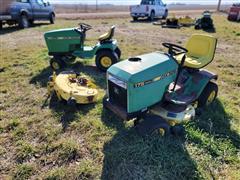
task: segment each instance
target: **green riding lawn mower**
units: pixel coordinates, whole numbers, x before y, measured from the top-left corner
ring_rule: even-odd
[[[99,37],[98,42],[94,47],[89,47],[84,45],[86,37],[86,32],[93,28],[87,24],[81,23],[78,28],[73,28],[56,30],[45,33],[44,37],[48,48],[49,54],[52,57],[50,61],[50,66],[55,70],[59,70],[65,67],[69,63],[73,63],[77,57],[84,59],[91,59],[95,56],[96,65],[100,70],[105,71],[112,65],[120,60],[121,52],[119,48],[118,49],[117,41],[112,39],[114,35],[115,27],[116,26],[112,26],[108,33],[106,33]]]
[[[216,83],[217,75],[202,68],[208,65],[214,59],[215,51],[217,43],[217,39],[208,35],[201,35],[195,34],[190,38],[184,47],[169,43],[163,43],[164,47],[168,48],[168,53],[160,52],[155,52],[139,56],[122,61],[110,67],[107,72],[107,96],[103,102],[104,106],[112,111],[125,120],[133,120],[137,130],[141,135],[148,135],[157,132],[163,134],[171,133],[177,135],[184,133],[183,123],[194,118],[197,110],[195,109],[210,105],[217,97],[218,87]]]

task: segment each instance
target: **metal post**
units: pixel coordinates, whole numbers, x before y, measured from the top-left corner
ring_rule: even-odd
[[[217,11],[220,11],[221,4],[221,0],[219,0],[218,4]]]

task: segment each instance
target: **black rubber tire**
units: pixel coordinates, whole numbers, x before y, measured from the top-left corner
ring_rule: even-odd
[[[34,24],[34,20],[32,18],[30,21],[29,19],[29,23],[32,27]]]
[[[29,28],[29,24],[30,26],[28,18],[26,14],[22,14],[20,17],[19,22],[19,27],[23,29],[25,28]]]
[[[50,66],[52,69],[57,71],[63,69],[65,66],[65,62],[60,59],[61,58],[53,57],[50,61]],[[57,63],[58,67],[58,69],[56,66]],[[55,62],[56,64],[54,64]]]
[[[175,136],[183,136],[185,133],[185,129],[183,125],[177,125],[170,128],[170,130],[171,134]]]
[[[162,19],[166,19],[168,16],[168,10],[165,10],[164,17],[163,15]]]
[[[95,61],[96,65],[101,71],[106,72],[109,67],[114,64],[118,62],[118,56],[116,52],[109,50],[102,50],[98,52],[97,52]],[[109,57],[111,60],[111,65],[107,67],[106,67],[101,64],[101,59],[104,57]]]
[[[50,23],[53,24],[55,23],[55,14],[53,13],[51,13],[49,19]]]
[[[115,50],[115,52],[118,56],[118,59],[122,58],[121,57],[121,51],[118,46]]]
[[[133,17],[133,21],[137,21],[138,19],[138,17]]]
[[[77,104],[76,100],[73,98],[71,98],[67,100],[67,105],[71,107],[71,108],[75,108]]]
[[[155,16],[155,12],[153,11],[152,10],[148,19],[151,21],[154,21]]]
[[[205,87],[203,91],[199,97],[197,101],[198,101],[198,108],[201,108],[207,105],[207,102],[210,95],[214,90],[215,92],[215,96],[211,103],[210,104],[216,99],[218,92],[218,88],[217,84],[213,83],[214,82],[209,82],[206,87]]]
[[[0,22],[0,30],[2,30],[3,26],[3,24],[1,20]]]

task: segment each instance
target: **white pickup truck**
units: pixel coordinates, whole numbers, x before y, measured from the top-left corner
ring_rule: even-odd
[[[130,6],[130,12],[132,17],[134,21],[138,20],[139,17],[146,17],[150,20],[153,21],[155,17],[167,18],[168,14],[168,10],[166,6],[167,5],[163,3],[162,0],[142,0],[140,4],[141,5],[138,5]]]

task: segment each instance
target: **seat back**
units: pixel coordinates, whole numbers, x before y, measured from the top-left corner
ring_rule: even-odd
[[[115,30],[115,26],[112,26],[109,31],[101,36],[100,36],[99,40],[102,41],[107,41],[112,39],[114,35]]]
[[[187,56],[192,57],[200,63],[202,64],[202,66],[201,68],[205,66],[211,62],[213,60],[215,53],[217,43],[217,39],[215,37],[208,35],[195,34],[191,36],[191,37],[188,41],[185,47],[189,50],[188,51]]]

